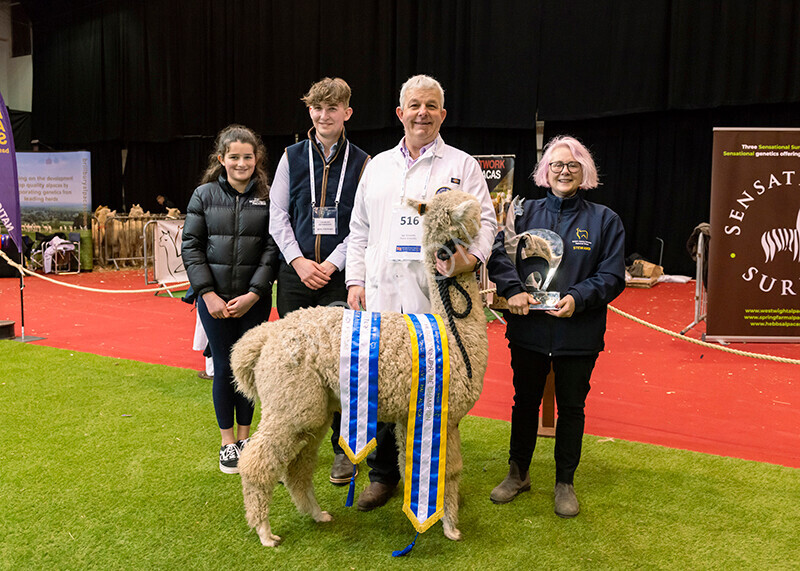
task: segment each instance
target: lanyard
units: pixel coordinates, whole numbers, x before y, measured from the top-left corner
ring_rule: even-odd
[[[431,150],[431,162],[425,181],[421,198],[425,199],[427,195],[427,189],[432,173],[434,161],[436,157],[435,153],[438,145],[438,139]],[[409,168],[407,161],[402,175],[401,188],[400,205],[403,205],[406,192],[406,187],[407,175]]]
[[[315,142],[309,139],[308,152],[309,171],[311,192],[311,205],[313,209],[316,205],[315,178],[315,171],[314,167],[312,146],[316,144]],[[337,207],[340,200],[346,170],[349,156],[350,143],[347,141],[343,162],[340,174],[335,203]]]

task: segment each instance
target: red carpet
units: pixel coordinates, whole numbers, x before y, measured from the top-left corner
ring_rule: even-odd
[[[610,312],[605,351],[597,362],[587,406],[587,433],[791,466],[800,468],[800,366],[733,355],[672,338]],[[47,337],[37,344],[192,369],[202,369],[202,356],[190,349],[196,316],[188,304],[151,294],[101,294],[65,288],[34,278],[25,278],[25,335]],[[694,283],[686,284],[660,284],[651,289],[627,289],[613,306],[668,330],[679,331],[693,320]],[[474,415],[509,420],[513,391],[503,324],[495,321],[489,325],[490,359],[482,396],[473,410]],[[63,282],[105,289],[145,289],[142,270],[100,271],[57,278]],[[0,281],[0,320],[14,320],[20,336],[19,279],[3,277]],[[736,349],[781,357],[800,358],[797,344],[758,344],[731,344]],[[698,339],[705,328],[701,323],[687,335]]]

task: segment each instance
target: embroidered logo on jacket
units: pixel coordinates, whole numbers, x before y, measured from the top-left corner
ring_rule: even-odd
[[[589,239],[589,234],[588,230],[583,230],[579,228],[576,228],[575,236],[576,238],[572,240],[572,250],[578,250],[591,251],[592,247],[592,243]]]
[[[259,198],[255,198],[251,199],[250,204],[253,206],[266,206],[267,204],[266,200]]]

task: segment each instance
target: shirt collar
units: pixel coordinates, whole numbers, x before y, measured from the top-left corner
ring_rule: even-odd
[[[419,155],[416,159],[412,158],[408,149],[406,145],[405,136],[401,142],[400,149],[403,156],[405,158],[407,167],[409,168],[431,148],[435,145],[438,139],[438,135],[437,138],[421,148]]]
[[[325,160],[326,163],[330,163],[336,155],[336,153],[340,145],[341,141],[343,141],[345,137],[344,135],[344,131],[338,140],[331,147],[330,153],[326,157],[324,146],[320,139],[318,137],[314,128],[309,130],[309,139],[313,132],[313,137],[316,144]]]

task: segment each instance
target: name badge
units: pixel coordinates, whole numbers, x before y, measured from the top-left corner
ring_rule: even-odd
[[[392,212],[388,258],[392,261],[423,261],[422,240],[422,219],[418,212],[409,207],[395,207]]]
[[[327,206],[325,207],[312,207],[312,230],[314,235],[336,235],[338,232],[337,211],[336,207]]]

